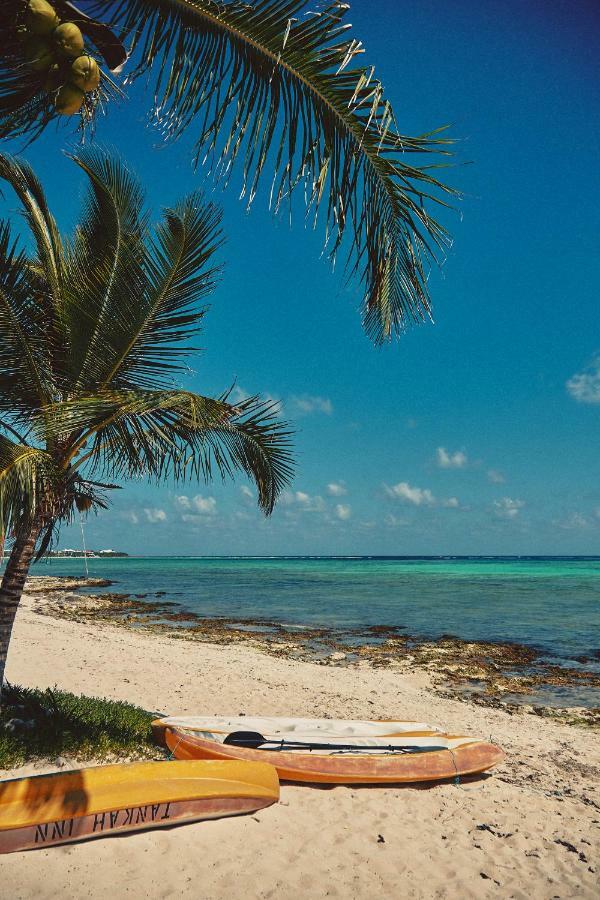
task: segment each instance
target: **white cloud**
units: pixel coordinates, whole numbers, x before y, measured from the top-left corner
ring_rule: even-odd
[[[296,502],[304,509],[307,511],[322,511],[325,505],[322,497],[318,495],[310,495],[301,491],[297,491],[295,495]]]
[[[443,506],[449,508],[459,508],[460,504],[458,498],[454,497],[450,497],[443,501]]]
[[[399,518],[393,514],[389,513],[391,514],[386,515],[384,521],[385,524],[390,527],[395,527],[400,525],[404,525],[408,524],[408,520]]]
[[[292,411],[297,414],[304,415],[315,413],[321,413],[327,415],[331,415],[333,411],[333,405],[329,398],[319,396],[303,395],[289,397],[288,403]]]
[[[320,495],[311,495],[303,491],[290,492],[286,491],[280,496],[279,505],[290,507],[296,506],[300,511],[313,512],[318,512],[323,511],[325,507],[325,503],[323,499]]]
[[[218,517],[200,515],[196,513],[186,513],[181,515],[181,522],[192,525],[196,529],[212,529],[220,527],[221,523]]]
[[[489,469],[487,473],[488,480],[492,483],[500,484],[505,482],[505,478],[503,474],[499,471],[494,469]]]
[[[327,485],[327,493],[332,496],[338,497],[343,496],[347,494],[347,488],[343,482],[332,482]]]
[[[206,515],[214,515],[216,512],[217,502],[214,497],[205,497],[198,495],[193,498],[192,502],[195,509],[198,513]]]
[[[406,482],[401,482],[393,486],[384,485],[387,494],[391,497],[405,501],[417,506],[426,505],[434,505],[436,501],[435,498],[430,490],[412,486]]]
[[[574,400],[581,403],[594,404],[600,404],[600,356],[597,356],[586,370],[575,374],[566,382],[566,387],[568,392]]]
[[[180,510],[194,513],[192,514],[214,515],[216,511],[217,502],[215,498],[211,497],[205,497],[198,495],[192,498],[182,495],[175,498],[175,504]]]
[[[335,508],[336,516],[341,520],[348,520],[351,515],[351,508],[349,505],[341,504],[337,504]]]
[[[130,523],[130,524],[135,525],[139,524],[139,516],[135,511],[131,510],[127,510],[120,513],[121,517]]]
[[[468,459],[466,455],[462,450],[456,451],[453,453],[448,451],[443,447],[437,447],[437,463],[440,468],[450,469],[451,468],[463,468],[468,464]]]
[[[579,530],[589,528],[591,523],[585,516],[575,511],[563,520],[556,523],[560,528],[567,530]]]
[[[516,517],[521,509],[525,506],[525,501],[518,499],[514,499],[507,497],[505,497],[500,500],[494,501],[494,507],[496,514],[501,517],[511,519]]]
[[[166,521],[167,517],[166,513],[163,509],[155,508],[144,508],[144,513],[148,521],[152,524],[157,524],[155,523]]]
[[[254,494],[252,490],[246,485],[241,485],[240,488],[240,493],[241,493],[243,497],[250,499],[254,499]]]

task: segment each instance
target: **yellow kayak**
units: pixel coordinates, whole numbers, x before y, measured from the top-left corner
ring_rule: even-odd
[[[250,763],[242,761],[160,761],[101,766],[0,782],[0,853],[30,849],[112,834],[253,812],[275,803],[279,798],[279,783],[276,769],[266,762]]]

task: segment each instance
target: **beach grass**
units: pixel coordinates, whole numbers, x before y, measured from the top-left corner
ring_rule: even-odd
[[[0,716],[0,768],[11,768],[39,759],[54,760],[58,757],[67,756],[82,760],[106,760],[160,758],[163,752],[154,744],[150,724],[154,717],[152,713],[128,703],[70,693],[58,690],[35,690],[7,684],[4,688]]]

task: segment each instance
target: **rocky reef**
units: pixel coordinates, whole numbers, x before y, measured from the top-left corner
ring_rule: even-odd
[[[465,640],[452,635],[444,635],[436,639],[407,634],[401,626],[374,626],[357,629],[340,629],[292,626],[269,620],[202,616],[164,598],[163,592],[136,595],[116,592],[80,593],[81,588],[111,587],[111,582],[101,579],[50,578],[45,576],[29,579],[26,592],[34,595],[34,608],[37,613],[87,623],[93,622],[157,633],[181,640],[222,644],[243,643],[276,656],[304,660],[328,666],[387,667],[403,670],[418,668],[427,671],[436,692],[488,706],[501,706],[515,713],[526,712],[589,727],[600,726],[600,673],[586,664],[594,660],[579,660],[580,665],[561,665],[547,659],[541,650],[523,644]],[[575,702],[584,692],[592,700],[581,706]]]

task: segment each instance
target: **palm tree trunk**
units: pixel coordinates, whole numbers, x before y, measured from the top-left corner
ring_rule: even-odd
[[[0,586],[0,699],[4,678],[4,673],[10,640],[14,621],[25,583],[34,554],[36,542],[42,528],[37,521],[22,528],[17,534]]]

